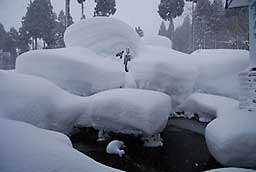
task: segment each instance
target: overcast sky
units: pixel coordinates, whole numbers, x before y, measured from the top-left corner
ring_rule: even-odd
[[[160,0],[116,0],[117,10],[114,17],[121,19],[129,24],[133,27],[137,26],[141,26],[144,31],[146,35],[151,34],[157,34],[160,26],[161,21],[162,21],[157,12]],[[21,26],[21,18],[25,15],[26,11],[27,4],[29,3],[29,0],[0,0],[0,22],[4,25],[7,31],[11,27],[17,28]],[[74,21],[78,21],[80,19],[81,13],[80,5],[77,2],[77,0],[71,0],[71,14],[74,19]],[[89,18],[93,16],[93,12],[95,5],[94,0],[86,0],[85,5],[86,17]],[[64,9],[64,0],[51,0],[54,8],[54,11],[58,14],[61,9]],[[190,5],[188,3],[185,8],[185,12],[183,16],[175,19],[175,25],[177,26],[181,24],[183,20],[185,14],[189,14],[190,9]]]

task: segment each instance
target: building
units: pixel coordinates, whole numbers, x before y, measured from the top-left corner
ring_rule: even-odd
[[[242,109],[246,109],[250,111],[255,111],[256,113],[256,0],[226,0],[226,8],[238,8],[246,6],[248,6],[249,14],[249,32],[250,52],[250,65],[248,69],[244,71],[239,74],[241,92],[240,93],[240,108]]]

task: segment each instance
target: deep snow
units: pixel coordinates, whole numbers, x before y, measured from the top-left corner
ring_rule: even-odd
[[[223,116],[226,115],[231,116],[234,114],[230,114],[230,109],[235,108],[239,106],[239,101],[230,98],[219,96],[201,93],[193,93],[180,105],[178,106],[177,110],[181,112],[185,112],[185,117],[190,117],[186,115],[194,114],[198,114],[199,116],[199,120],[208,122],[217,117]]]
[[[80,97],[68,93],[46,80],[38,77],[0,70],[0,78],[3,83],[0,86],[1,101],[0,108],[0,117],[27,122],[41,128],[50,129],[65,133],[69,133],[75,125],[80,125],[86,127],[93,127],[97,129],[103,129],[115,132],[134,134],[152,135],[161,132],[167,123],[169,115],[171,111],[171,98],[167,95],[158,92],[134,89],[117,89],[105,91],[88,97]]]
[[[122,171],[108,167],[97,162],[76,150],[72,146],[71,142],[68,137],[60,133],[48,130],[38,128],[30,124],[22,122],[17,121],[0,119],[0,133],[1,137],[0,148],[0,166],[1,172],[52,172],[54,171],[63,172],[120,172]]]
[[[124,78],[125,74],[122,66],[118,60],[106,58],[103,58],[86,48],[74,47],[70,48],[66,48],[50,50],[42,50],[32,51],[23,54],[17,58],[16,66],[16,70],[21,73],[29,74],[39,76],[47,79],[51,81],[60,87],[68,91],[73,94],[81,96],[87,96],[102,91],[115,88],[121,88],[124,84]]]
[[[183,101],[186,97],[192,93],[195,81],[198,73],[195,67],[185,62],[189,59],[188,55],[166,48],[153,46],[144,46],[137,58],[132,60],[129,65],[129,69],[136,83],[138,88],[159,91],[167,94],[172,97],[174,107],[179,103]]]
[[[103,56],[108,56],[115,57],[116,54],[126,49],[126,48],[130,48],[132,56],[136,56],[138,54],[140,43],[140,38],[133,28],[124,22],[118,19],[105,17],[95,17],[90,19],[82,20],[70,26],[65,32],[64,38],[66,46],[69,47],[79,46],[93,50],[96,53]]]
[[[239,94],[240,90],[239,83],[238,74],[249,66],[249,52],[246,50],[219,49],[210,49],[208,50],[198,50],[194,52],[190,55],[191,60],[189,63],[196,66],[199,72],[198,78],[196,82],[195,90],[204,93],[219,95],[237,99],[239,99]]]
[[[220,162],[224,165],[228,166],[243,167],[251,167],[256,168],[256,149],[255,151],[256,143],[256,127],[255,122],[256,118],[255,113],[241,110],[237,108],[232,109],[229,114],[216,119],[209,124],[206,128],[205,135],[206,140],[209,150],[214,157]]]

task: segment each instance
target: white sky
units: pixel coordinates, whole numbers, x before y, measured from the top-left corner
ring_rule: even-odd
[[[117,7],[117,11],[114,16],[115,17],[120,19],[126,22],[132,26],[132,27],[139,26],[143,29],[146,35],[151,34],[157,34],[160,26],[161,21],[162,21],[157,12],[160,0],[116,0]],[[21,18],[25,15],[26,11],[26,7],[30,0],[0,0],[0,22],[4,25],[7,31],[11,27],[17,28],[21,26]],[[77,0],[71,0],[71,14],[74,19],[74,21],[78,21],[80,19],[81,13],[80,5],[77,2]],[[95,5],[94,0],[86,0],[85,5],[86,17],[89,18],[93,16],[93,12]],[[65,0],[51,0],[54,8],[54,11],[58,14],[61,9],[64,9],[64,4]],[[175,20],[174,24],[177,26],[181,24],[183,20],[183,17],[180,17]],[[183,16],[189,13],[190,9],[190,5],[188,3],[185,8],[185,13]]]

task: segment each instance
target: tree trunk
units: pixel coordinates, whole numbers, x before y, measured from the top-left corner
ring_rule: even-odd
[[[38,49],[38,45],[37,38],[35,38],[35,49],[37,50]]]
[[[81,2],[81,6],[82,14],[81,19],[85,19],[86,18],[84,12],[84,6],[83,2]]]
[[[32,50],[35,50],[35,45],[34,38],[32,38]]]
[[[70,0],[65,0],[65,25],[67,28],[70,24]]]

